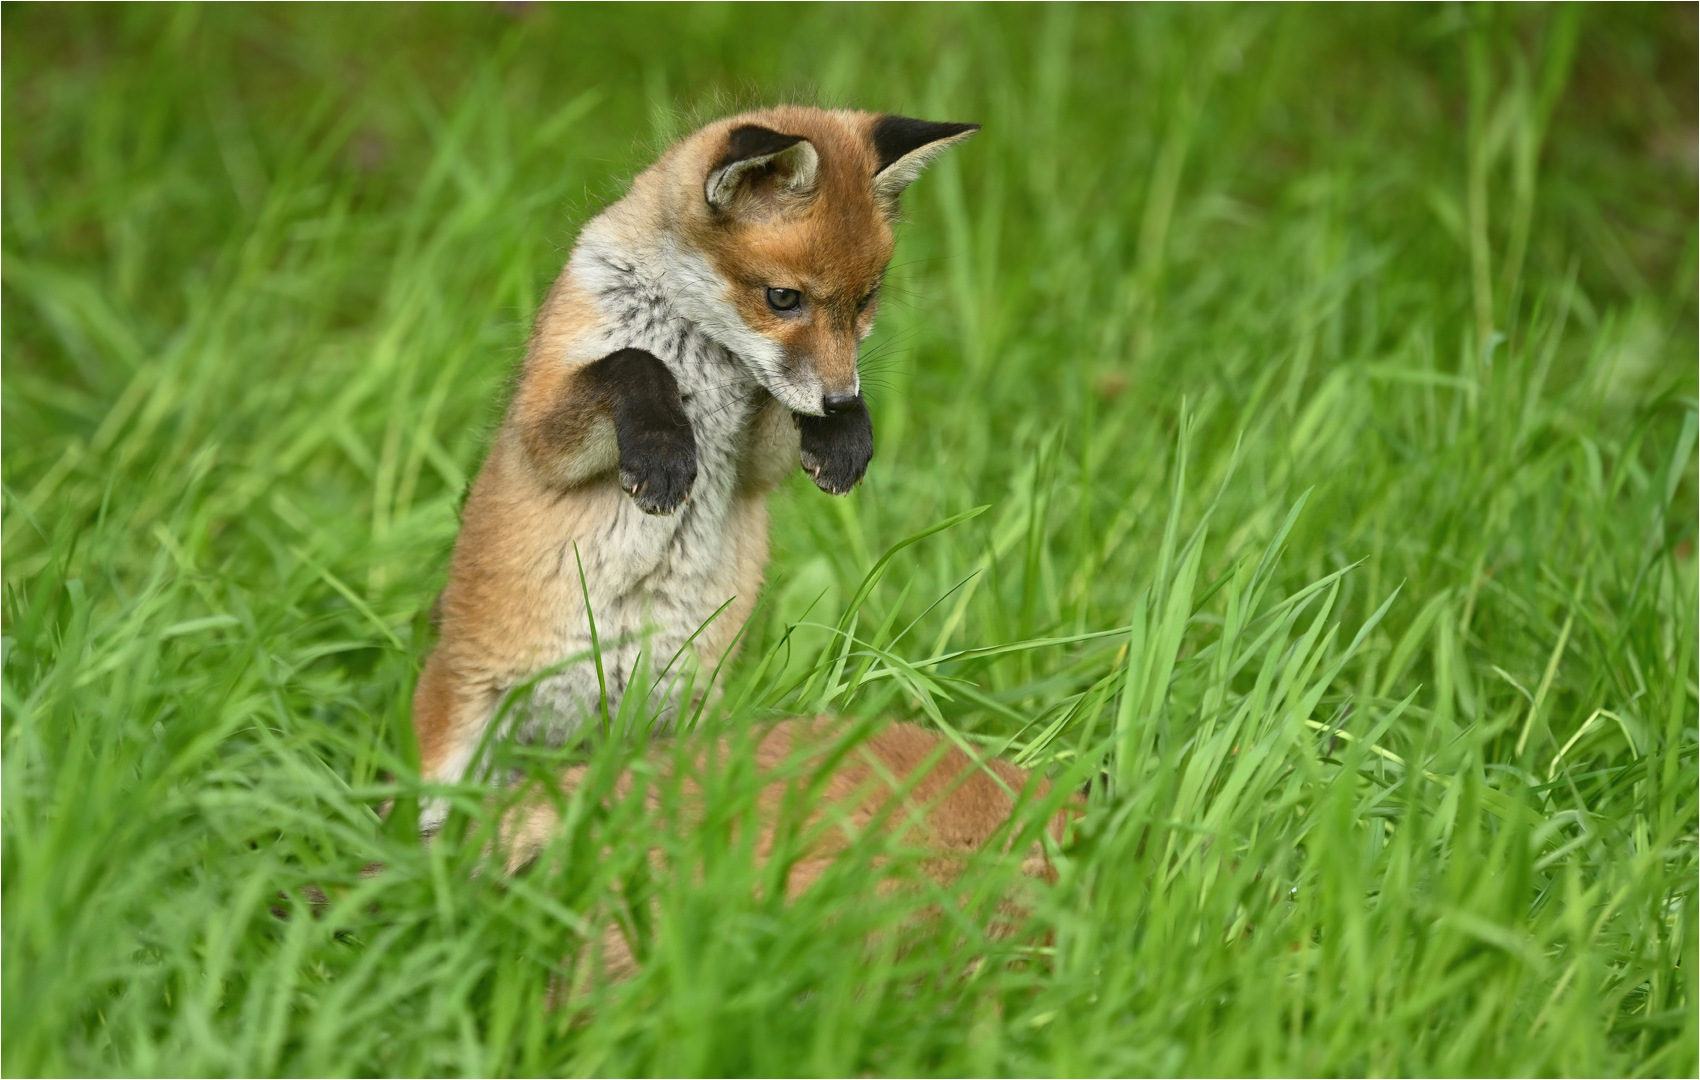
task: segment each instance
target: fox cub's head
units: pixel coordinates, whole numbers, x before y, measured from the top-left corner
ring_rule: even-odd
[[[822,415],[853,404],[861,389],[856,365],[859,343],[871,330],[883,274],[894,250],[893,228],[900,193],[933,157],[979,130],[976,124],[930,122],[889,115],[784,106],[717,121],[676,146],[656,167],[676,244],[668,256],[669,275],[685,313],[751,367],[751,374],[784,405],[799,414]]]

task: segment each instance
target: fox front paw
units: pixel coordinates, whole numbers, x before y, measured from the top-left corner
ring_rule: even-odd
[[[682,428],[653,429],[631,432],[621,439],[619,477],[621,486],[646,514],[672,514],[687,500],[697,474],[697,460],[694,439],[689,427]]]
[[[822,417],[797,416],[800,434],[800,456],[802,466],[822,491],[837,495],[846,494],[862,479],[873,453],[873,440],[871,418],[862,397],[858,396],[852,405]]]

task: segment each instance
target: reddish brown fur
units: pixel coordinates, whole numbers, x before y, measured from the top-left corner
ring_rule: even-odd
[[[608,340],[620,336],[569,262],[538,314],[516,391],[491,451],[469,493],[440,609],[440,640],[421,677],[414,700],[414,723],[425,777],[454,781],[502,693],[574,651],[562,645],[586,624],[573,550],[612,558],[603,537],[628,497],[618,486],[618,450],[606,405],[580,387],[579,371],[612,351]],[[870,329],[876,303],[858,306],[874,292],[893,249],[894,197],[878,195],[871,180],[878,164],[872,142],[874,114],[783,107],[722,119],[676,145],[634,181],[630,193],[597,219],[603,241],[639,247],[662,235],[678,238],[706,259],[728,283],[725,298],[752,331],[781,346],[787,367],[817,372],[824,395],[855,393],[857,341]],[[756,601],[767,557],[766,493],[798,465],[798,437],[788,408],[771,398],[750,420],[721,548],[725,561],[710,588],[731,604],[692,645],[698,663],[710,670],[723,659]],[[773,178],[757,178],[737,214],[716,210],[704,200],[703,180],[726,150],[731,131],[749,123],[804,137],[819,151],[813,191],[797,197],[765,198]],[[768,309],[766,289],[783,286],[804,291],[809,308],[785,319]]]
[[[758,774],[766,777],[757,801],[759,833],[754,844],[758,865],[775,852],[777,825],[805,789],[818,784],[805,818],[793,831],[807,843],[807,853],[793,863],[787,879],[787,895],[794,898],[812,886],[854,840],[870,828],[889,833],[905,844],[935,852],[922,869],[942,884],[959,876],[967,854],[980,850],[1005,827],[1019,797],[1043,801],[1051,790],[1048,781],[998,758],[972,758],[941,736],[909,724],[893,724],[872,735],[834,763],[828,761],[840,744],[841,726],[828,718],[776,723],[755,746],[753,760]],[[554,803],[539,798],[507,814],[501,842],[510,874],[537,859],[559,826]],[[679,778],[678,789],[687,801],[669,827],[690,829],[701,817],[699,776],[709,769],[727,768],[735,750],[723,739],[689,755],[691,770]],[[619,978],[635,970],[635,961],[622,931],[609,925],[599,944],[602,974]],[[1049,883],[1056,875],[1041,843],[1034,841],[1021,858],[1022,873]],[[1083,804],[1073,797],[1047,821],[1046,830],[1059,843]],[[652,754],[662,779],[650,783],[643,798],[651,814],[664,811],[660,792],[671,755]],[[583,783],[587,771],[580,766],[563,773],[560,789],[567,794]],[[629,797],[636,782],[628,771],[615,784],[615,797]],[[1005,928],[1023,915],[1018,905],[1007,905],[1000,916]],[[820,785],[819,769],[830,764],[832,770]],[[659,869],[664,865],[658,850],[650,858]]]
[[[878,205],[869,182],[878,164],[868,138],[873,116],[857,113],[849,124],[843,114],[825,114],[810,109],[782,108],[740,116],[737,123],[753,123],[806,137],[819,148],[821,163],[816,182],[816,198],[783,219],[698,215],[686,232],[725,278],[743,287],[734,296],[735,307],[753,329],[783,342],[789,356],[812,356],[827,393],[855,392],[857,343],[872,325],[876,304],[859,310],[859,303],[874,292],[896,245],[888,208]],[[812,310],[807,320],[790,320],[772,313],[765,300],[766,287],[780,283],[808,294]]]

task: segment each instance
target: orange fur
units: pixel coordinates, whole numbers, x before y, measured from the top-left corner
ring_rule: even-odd
[[[617,699],[643,662],[658,670],[678,648],[690,672],[711,670],[726,656],[756,601],[768,555],[766,494],[799,464],[798,416],[821,416],[827,396],[859,393],[856,349],[872,325],[878,283],[893,249],[894,190],[875,149],[876,115],[785,107],[720,120],[679,143],[634,181],[629,194],[589,223],[537,316],[517,387],[495,442],[469,493],[439,610],[439,641],[418,682],[413,714],[424,777],[458,781],[505,695],[545,669],[557,670],[529,737],[564,739],[582,719],[569,714],[603,690],[581,670],[589,645],[586,593],[607,651],[606,694]],[[644,515],[620,485],[621,453],[606,397],[586,388],[589,366],[623,348],[653,352],[674,376],[694,433],[699,468],[686,502],[672,516]],[[740,179],[725,205],[710,205],[704,187],[741,128],[753,124],[805,141]],[[807,308],[784,318],[767,303],[769,288],[797,289],[807,297]],[[658,717],[686,704],[670,686]],[[900,168],[904,183],[919,167],[913,153]]]
[[[870,829],[893,835],[905,844],[934,852],[920,867],[933,879],[945,884],[959,876],[967,854],[980,850],[1005,828],[1019,798],[1044,800],[1050,792],[1049,782],[998,758],[972,758],[941,736],[909,724],[890,724],[836,759],[841,731],[833,721],[822,718],[812,721],[785,721],[771,726],[754,748],[753,763],[763,782],[757,801],[756,861],[762,865],[776,852],[778,824],[788,817],[807,849],[790,867],[785,890],[793,898],[810,888],[857,837]],[[516,873],[539,858],[560,825],[554,801],[537,797],[508,813],[503,821],[501,846],[508,873]],[[702,820],[700,775],[732,765],[734,749],[723,740],[705,744],[687,754],[688,767],[676,786],[684,802],[662,827],[692,829]],[[597,944],[602,976],[619,978],[635,971],[635,961],[623,931],[610,924]],[[653,815],[666,813],[661,795],[672,756],[660,749],[652,754],[652,767],[661,775],[644,789],[645,806]],[[1021,856],[1021,871],[1028,876],[1050,883],[1056,875],[1041,843],[1034,841]],[[1068,824],[1083,808],[1079,797],[1073,797],[1045,823],[1052,840],[1062,841]],[[584,782],[587,770],[578,766],[561,775],[560,792],[568,795]],[[1006,931],[1024,915],[1018,905],[1007,903],[1000,913],[1000,928]],[[629,771],[614,784],[614,797],[629,798],[638,782]],[[794,820],[798,796],[807,789],[812,797],[803,821]],[[650,852],[657,869],[665,868],[660,851]]]

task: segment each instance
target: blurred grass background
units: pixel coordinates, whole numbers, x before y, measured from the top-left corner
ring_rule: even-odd
[[[1696,1059],[1696,20],[1693,6],[143,6],[6,5],[3,108],[4,1070],[13,1074],[817,1073],[1694,1075]],[[463,492],[495,424],[532,315],[580,225],[696,119],[786,98],[986,125],[914,187],[879,329],[865,353],[878,450],[866,484],[833,501],[799,477],[777,495],[770,585],[712,726],[810,710],[912,718],[1000,748],[1071,783],[1096,775],[1092,811],[1034,919],[1049,948],[987,941],[968,919],[904,952],[866,946],[869,933],[947,895],[885,896],[848,870],[788,909],[759,901],[759,873],[711,836],[673,838],[679,875],[644,877],[650,822],[584,804],[563,835],[567,872],[498,884],[470,840],[421,850],[372,808],[418,792],[401,732]],[[598,908],[623,891],[661,905],[642,975],[547,1011],[548,984]],[[272,918],[276,894],[311,881],[353,889],[322,918]],[[880,558],[923,530],[984,505],[987,510]],[[616,769],[623,749],[568,750]]]

